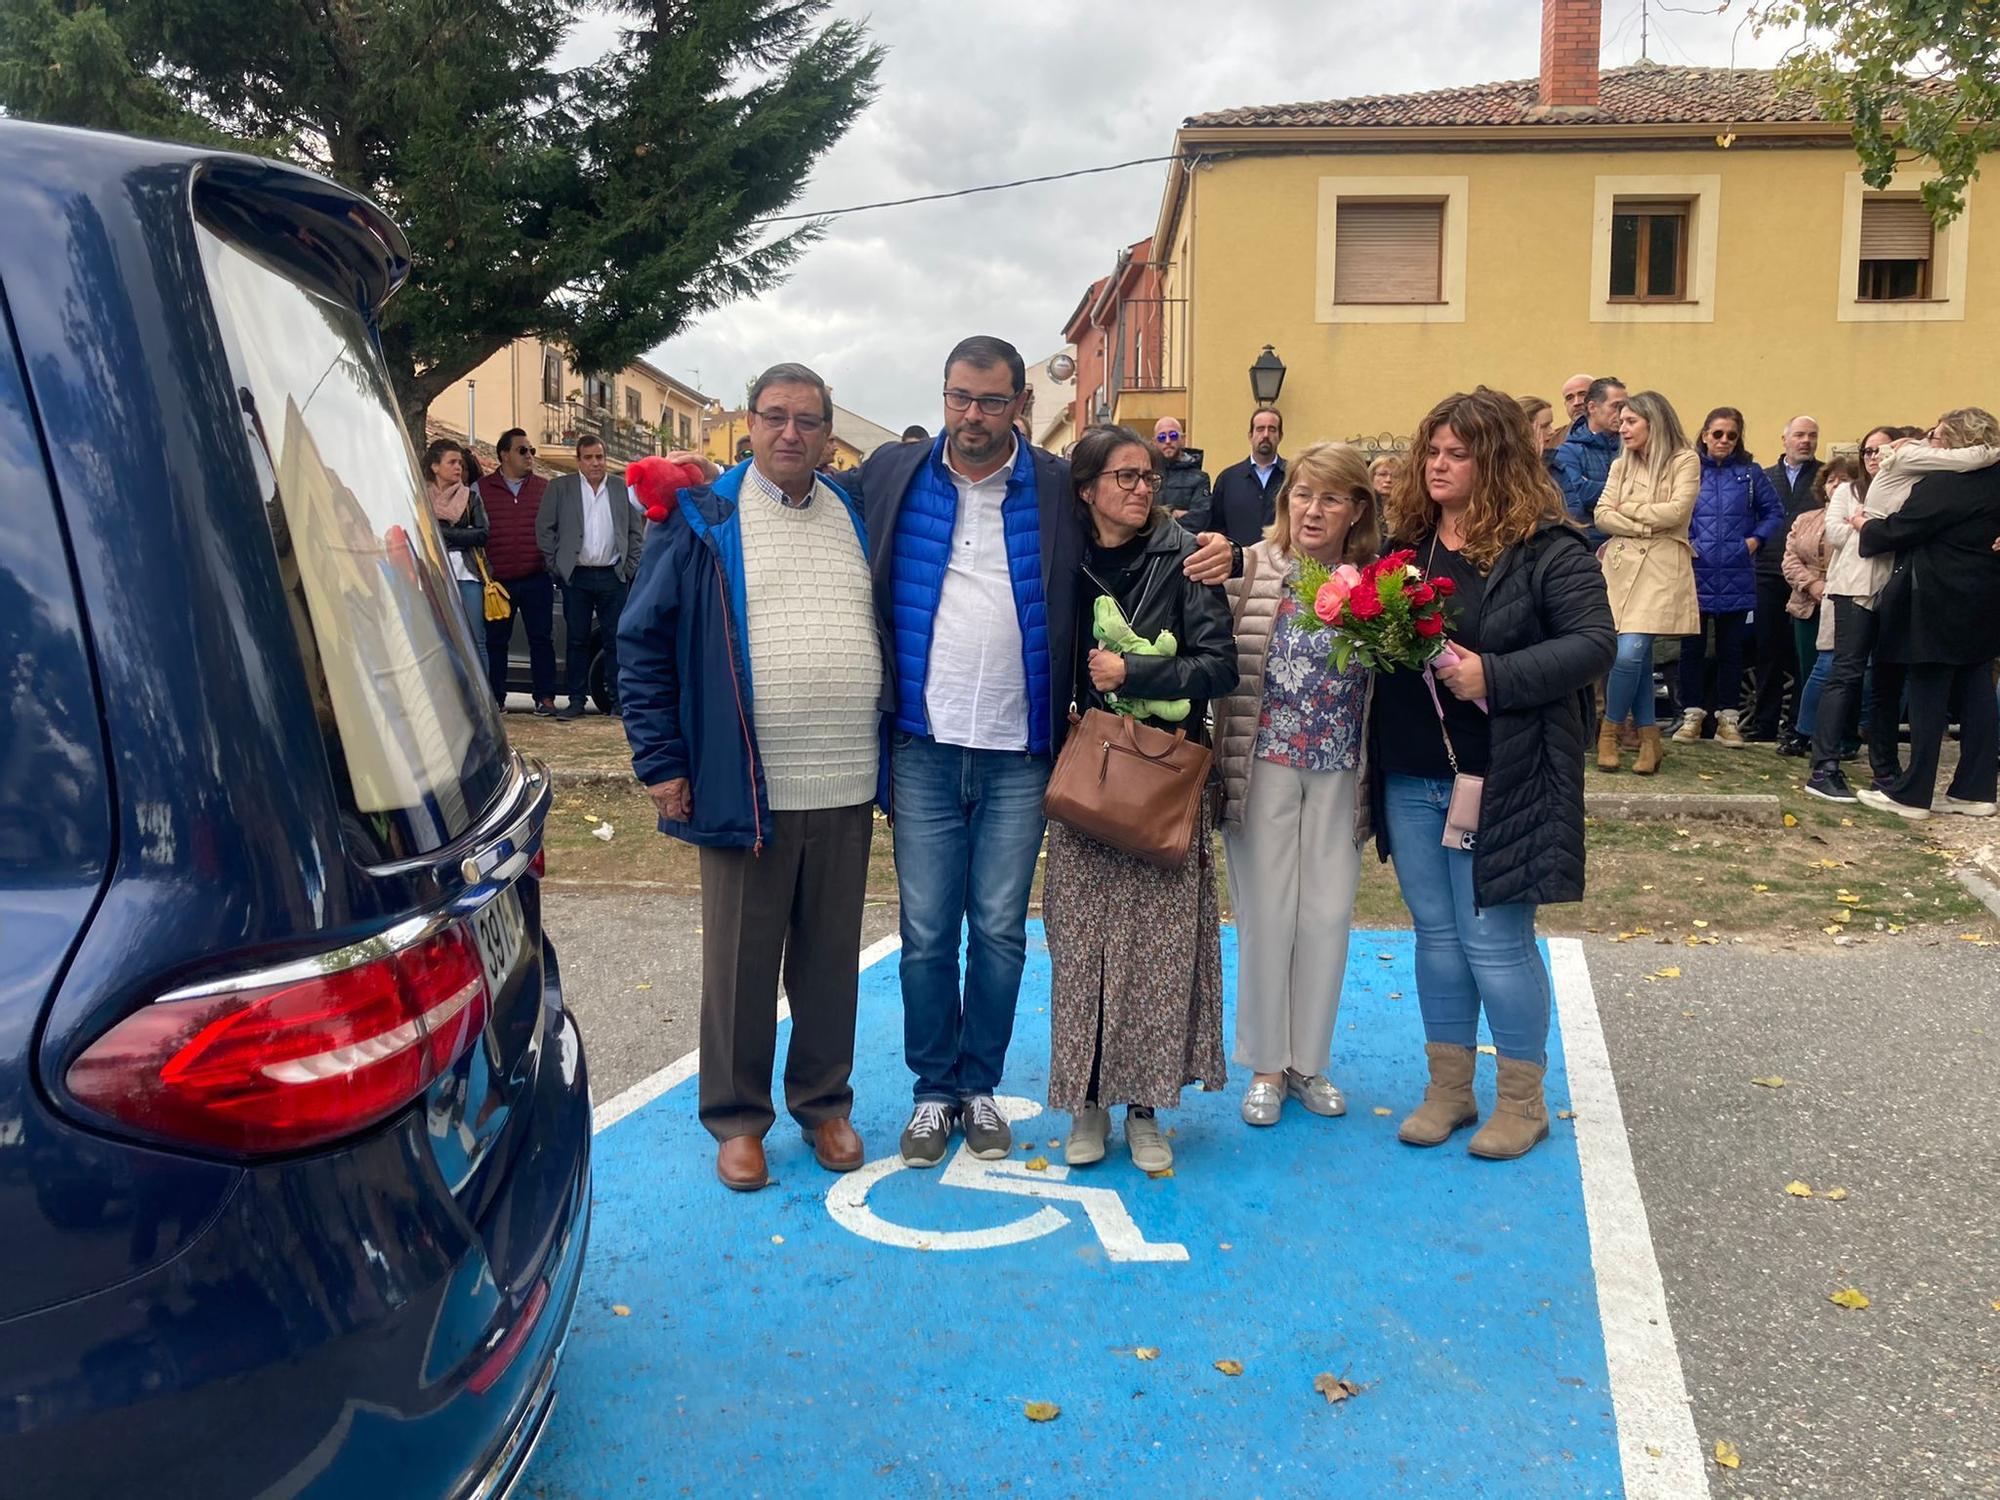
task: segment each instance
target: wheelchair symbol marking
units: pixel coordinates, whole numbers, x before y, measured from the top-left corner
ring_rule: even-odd
[[[1110,1260],[1137,1262],[1186,1262],[1189,1251],[1179,1243],[1147,1241],[1114,1189],[1071,1186],[1068,1167],[1052,1163],[1044,1171],[1030,1171],[1023,1160],[981,1161],[962,1143],[940,1177],[941,1186],[1042,1200],[1042,1206],[1029,1215],[992,1228],[971,1230],[919,1229],[885,1220],[867,1204],[870,1189],[896,1172],[908,1170],[898,1154],[880,1158],[841,1178],[828,1192],[825,1203],[834,1220],[858,1236],[893,1247],[933,1252],[986,1250],[1026,1242],[1060,1231],[1073,1221],[1055,1202],[1080,1206]],[[1042,1106],[1026,1098],[996,1095],[996,1103],[1009,1122],[1029,1121],[1042,1113]]]

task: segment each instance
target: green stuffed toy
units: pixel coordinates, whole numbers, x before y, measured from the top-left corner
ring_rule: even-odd
[[[1100,595],[1093,606],[1093,636],[1104,649],[1122,655],[1169,657],[1177,655],[1178,643],[1173,631],[1163,629],[1151,643],[1138,636],[1132,629],[1115,599]],[[1117,695],[1106,693],[1106,705],[1118,713],[1167,722],[1180,722],[1190,713],[1191,701],[1187,699],[1170,700],[1120,699]]]

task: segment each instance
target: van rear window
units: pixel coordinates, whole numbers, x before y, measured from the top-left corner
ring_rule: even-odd
[[[270,487],[266,511],[330,765],[345,806],[356,857],[375,865],[436,851],[473,826],[505,783],[509,754],[493,700],[428,508],[417,466],[365,317],[205,224],[198,228],[204,263],[254,456]]]

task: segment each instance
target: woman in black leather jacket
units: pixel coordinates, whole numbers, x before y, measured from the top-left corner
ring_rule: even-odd
[[[1065,1155],[1072,1167],[1102,1160],[1108,1138],[1110,1105],[1126,1104],[1125,1138],[1136,1165],[1152,1173],[1169,1169],[1174,1159],[1154,1116],[1155,1109],[1174,1106],[1188,1082],[1219,1090],[1225,1081],[1219,915],[1210,799],[1205,796],[1192,848],[1182,867],[1164,870],[1059,825],[1050,828],[1044,897],[1045,928],[1052,966],[1050,1104],[1075,1116]],[[1159,451],[1129,428],[1097,427],[1085,432],[1072,451],[1072,478],[1088,534],[1079,597],[1076,704],[1116,709],[1123,700],[1188,704],[1184,716],[1140,720],[1206,742],[1206,705],[1235,687],[1239,669],[1231,617],[1221,588],[1189,581],[1182,569],[1198,542],[1155,503],[1165,466]],[[1113,597],[1134,633],[1149,643],[1171,630],[1176,648],[1170,656],[1106,650],[1092,640],[1096,601]]]

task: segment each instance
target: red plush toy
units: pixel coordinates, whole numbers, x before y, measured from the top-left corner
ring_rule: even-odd
[[[630,463],[625,470],[625,480],[629,489],[639,500],[648,519],[657,523],[667,520],[677,495],[682,489],[697,488],[706,483],[705,473],[700,466],[690,463],[674,463],[658,456],[648,456]]]

